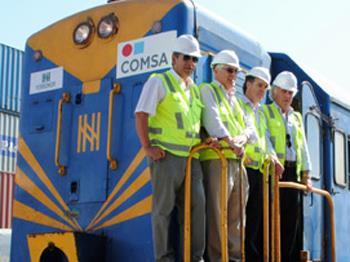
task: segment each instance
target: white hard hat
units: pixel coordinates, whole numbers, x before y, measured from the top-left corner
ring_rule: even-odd
[[[234,67],[238,69],[240,69],[239,63],[239,59],[235,52],[232,50],[223,50],[221,51],[215,55],[211,63],[211,65],[212,69],[215,65],[220,64],[228,65]]]
[[[269,69],[262,67],[254,67],[245,75],[248,76],[252,76],[256,78],[258,78],[262,80],[269,86],[271,80],[271,76],[269,70]]]
[[[288,71],[283,71],[277,75],[272,84],[272,85],[288,91],[293,91],[293,95],[295,95],[297,93],[298,89],[297,85],[298,85],[296,76],[292,73]]]
[[[196,38],[195,39],[192,35],[186,34],[178,37],[175,41],[173,52],[177,52],[182,54],[197,57],[201,57],[200,49],[199,44]]]

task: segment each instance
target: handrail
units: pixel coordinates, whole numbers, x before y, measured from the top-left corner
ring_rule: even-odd
[[[60,162],[59,155],[60,151],[61,135],[62,118],[63,104],[66,103],[70,102],[70,95],[68,92],[64,92],[61,97],[58,104],[58,115],[57,120],[56,137],[55,156],[55,164],[58,168],[58,171],[59,175],[63,176],[65,173],[65,169],[66,167],[62,164]]]
[[[309,191],[312,192],[316,193],[325,197],[328,203],[329,207],[330,216],[331,232],[331,247],[332,261],[335,262],[336,260],[336,254],[335,249],[336,245],[335,232],[335,228],[334,209],[334,205],[333,200],[331,196],[328,191],[312,187]],[[288,188],[300,190],[309,192],[306,186],[305,185],[293,182],[278,182],[279,188]]]
[[[114,84],[114,85],[109,94],[109,103],[108,120],[108,124],[107,143],[107,148],[106,152],[107,160],[108,160],[110,164],[109,165],[112,170],[118,169],[117,168],[118,165],[116,160],[112,158],[111,151],[111,145],[112,135],[113,123],[112,125],[113,117],[113,101],[114,96],[120,92],[121,88],[119,84]]]
[[[280,232],[280,204],[279,183],[279,177],[274,171],[273,175],[274,179],[273,189],[274,187],[274,199],[273,203],[274,215],[274,219],[273,224],[275,228],[274,231],[275,235],[274,242],[274,248],[275,252],[274,254],[274,258],[276,262],[280,262],[281,260],[281,256],[280,251],[281,247]]]
[[[191,162],[194,154],[204,149],[210,149],[216,152],[218,155],[222,164],[221,169],[221,188],[227,188],[227,161],[223,153],[218,149],[212,146],[205,144],[201,144],[194,147],[191,151],[186,164],[185,187],[185,205],[184,232],[184,262],[191,262],[191,207]],[[228,256],[227,243],[228,239],[227,232],[227,190],[221,190],[221,234],[222,232],[221,240],[221,244],[222,262],[228,262]]]
[[[271,162],[272,161],[268,160],[264,162],[263,169],[262,183],[263,187],[263,238],[264,248],[263,250],[264,262],[269,262],[269,232],[269,171],[271,164]]]
[[[240,160],[239,173],[239,177],[240,197],[240,231],[241,251],[241,261],[244,262],[245,262],[245,218],[244,220],[245,214],[245,197],[243,179],[244,167],[244,163],[245,159],[243,155],[241,159]]]

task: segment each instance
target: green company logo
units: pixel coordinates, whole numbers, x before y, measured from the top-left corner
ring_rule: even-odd
[[[51,78],[50,80],[51,76],[51,73],[49,72],[45,73],[43,73],[42,76],[42,83],[49,82],[50,82]]]

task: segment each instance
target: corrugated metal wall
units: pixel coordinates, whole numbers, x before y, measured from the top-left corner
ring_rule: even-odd
[[[18,145],[19,127],[19,121],[20,103],[22,80],[22,66],[23,52],[0,43],[0,228],[11,228],[12,216],[12,202],[14,194],[16,163]]]
[[[16,165],[16,160],[18,147],[19,125],[19,117],[15,115],[6,114],[0,112],[0,172],[15,173]]]
[[[22,64],[23,52],[17,49],[12,48],[6,45],[0,44],[0,111],[5,111],[20,112],[20,102],[22,79]]]
[[[0,228],[11,228],[12,222],[12,213],[13,201],[15,182],[15,175],[10,173],[0,172]]]

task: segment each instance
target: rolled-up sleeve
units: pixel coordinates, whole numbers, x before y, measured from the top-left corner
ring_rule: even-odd
[[[147,113],[151,116],[154,116],[156,112],[158,104],[163,100],[166,94],[166,91],[163,85],[162,79],[161,78],[156,76],[149,79],[148,79],[144,85],[139,99],[135,110],[135,113],[142,112]]]

